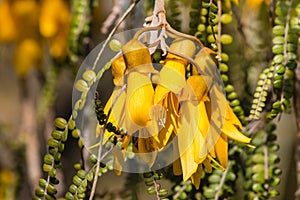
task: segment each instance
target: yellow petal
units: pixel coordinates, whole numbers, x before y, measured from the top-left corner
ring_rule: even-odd
[[[199,165],[198,166],[197,171],[191,176],[191,180],[197,190],[198,190],[200,185],[202,174],[202,169],[203,171],[202,166],[202,164],[201,164]]]
[[[112,71],[113,81],[116,86],[120,86],[124,84],[124,76],[126,68],[125,62],[123,56],[120,56],[112,60],[112,64],[111,69]]]
[[[192,57],[196,49],[195,43],[190,40],[182,38],[177,38],[179,39],[175,39],[170,46],[170,49],[183,55],[188,57]],[[167,55],[167,59],[173,58],[178,59],[179,59],[183,62],[184,66],[185,64],[186,66],[188,61],[178,56],[174,55],[170,53]]]
[[[165,67],[164,65],[160,72],[160,77],[158,81],[158,86],[160,85],[160,86],[164,87],[163,91],[158,91],[162,88],[160,87],[156,88],[158,94],[160,94],[159,98],[157,97],[155,98],[155,102],[159,102],[162,95],[161,94],[165,94],[168,90],[176,94],[176,95],[180,95],[182,90],[186,85],[185,74],[185,66],[180,63],[172,61],[167,61]]]
[[[127,71],[133,69],[142,73],[148,73],[152,72],[154,73],[157,71],[153,68],[150,53],[147,47],[144,45],[138,40],[132,39],[122,47],[122,50],[124,58],[127,67]]]
[[[220,137],[215,145],[215,152],[218,159],[221,165],[225,168],[227,168],[228,162],[228,140],[226,135],[225,134],[221,134],[221,137]]]
[[[188,78],[187,81],[188,88],[191,87],[191,89],[189,89],[190,93],[190,96],[192,99],[189,99],[193,102],[196,102],[197,105],[208,93],[208,89],[207,84],[201,75],[193,75]],[[197,99],[193,99],[193,98],[194,97],[198,98]]]
[[[237,141],[242,143],[246,143],[246,144],[250,142],[251,140],[251,139],[241,133],[235,126],[230,123],[225,121],[224,125],[222,129],[222,132],[228,136],[229,138]]]
[[[145,127],[151,123],[150,110],[153,105],[154,91],[152,84],[148,76],[137,72],[132,72],[128,74],[127,89],[127,94],[126,105],[129,116],[126,117],[126,127],[130,135],[136,130],[136,126]]]
[[[242,129],[242,125],[238,118],[237,117],[232,110],[228,102],[226,105],[226,111],[225,120],[229,121],[234,125],[241,129]]]

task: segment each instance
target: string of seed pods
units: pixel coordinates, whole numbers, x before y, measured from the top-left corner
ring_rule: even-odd
[[[48,174],[46,179],[41,178],[39,181],[39,186],[40,187],[35,190],[35,200],[42,199],[55,199],[55,196],[57,192],[57,190],[55,186],[59,183],[59,181],[56,177],[56,175],[57,169],[61,168],[61,155],[64,150],[65,142],[67,141],[68,133],[68,125],[66,120],[62,118],[56,118],[54,124],[56,128],[56,129],[52,131],[51,136],[52,137],[48,139],[48,153],[44,155],[43,164],[43,171]]]
[[[164,189],[158,181],[162,179],[163,177],[163,173],[159,172],[149,172],[147,173],[143,173],[144,181],[146,186],[148,187],[147,192],[150,195],[156,195],[159,199],[164,200],[168,200],[168,198],[166,198],[168,195],[168,190]]]
[[[277,166],[280,161],[279,156],[275,153],[279,150],[279,146],[276,142],[277,137],[274,132],[276,128],[276,124],[268,123],[264,129],[256,133],[253,139],[253,144],[257,148],[248,150],[248,155],[251,155],[246,164],[246,170],[245,175],[246,181],[243,186],[246,191],[248,191],[245,196],[245,199],[249,200],[260,199],[269,199],[279,195],[279,193],[274,187],[280,183],[280,177],[282,170]]]
[[[84,54],[87,53],[82,51],[86,48],[83,48],[82,44],[84,44],[83,38],[87,36],[89,33],[90,29],[90,25],[91,5],[91,1],[94,1],[92,0],[73,0],[71,1],[72,13],[72,18],[70,28],[69,42],[69,46],[70,56],[71,60],[76,61],[80,55],[86,55]]]
[[[222,13],[218,13],[219,9],[214,1],[202,1],[202,8],[200,14],[201,14],[200,19],[200,24],[198,24],[198,30],[196,33],[197,38],[203,42],[207,46],[211,46],[211,48],[219,54],[211,55],[214,58],[219,61],[219,70],[225,87],[227,98],[230,102],[234,112],[238,117],[244,125],[246,123],[243,109],[240,105],[240,100],[239,102],[238,96],[234,89],[233,85],[229,83],[228,73],[229,71],[228,60],[229,62],[229,55],[222,51],[222,45],[228,45],[232,43],[233,39],[230,34],[225,34],[220,32],[222,30],[219,30],[222,26],[230,24],[232,22],[232,18],[231,3],[228,9],[220,9]],[[220,33],[218,35],[218,30]]]
[[[297,42],[298,42],[300,26],[296,21],[297,16],[292,16],[292,1],[277,1],[275,11],[276,17],[274,21],[275,25],[272,30],[274,37],[272,41],[273,43],[272,51],[274,54],[272,65],[275,67],[274,71],[275,71],[273,79],[274,92],[277,94],[276,99],[272,106],[272,110],[270,112],[267,116],[267,119],[270,120],[274,119],[279,113],[284,112],[289,112],[291,105],[290,100],[293,95],[293,91],[294,79],[295,72],[294,71],[297,66],[297,51],[298,47]]]
[[[202,5],[201,14],[202,14],[201,19],[202,24],[198,24],[198,31],[196,34],[200,40],[204,42],[207,41],[206,45],[210,45],[220,56],[219,61],[219,69],[224,84],[227,97],[231,104],[232,109],[244,125],[246,123],[243,109],[240,105],[240,101],[238,100],[238,96],[233,87],[229,82],[228,74],[229,68],[227,64],[229,60],[229,55],[221,51],[221,45],[228,45],[232,43],[232,37],[228,34],[224,34],[220,32],[217,37],[218,31],[221,31],[220,27],[231,23],[232,19],[231,2],[229,5],[227,9],[222,9],[221,16],[218,12],[219,9],[214,2],[206,2],[204,1]],[[219,170],[214,170],[213,174],[209,175],[206,181],[208,182],[208,186],[203,188],[203,196],[208,199],[213,199],[217,196],[221,198],[226,198],[234,195],[234,188],[236,180],[236,175],[239,169],[236,160],[241,159],[232,151],[230,151],[229,154],[231,162],[227,172],[223,173]],[[215,58],[215,62],[217,62],[216,57],[217,53],[211,53],[211,57]],[[242,146],[237,145],[235,149],[242,150]],[[223,183],[218,182],[223,179]],[[219,44],[217,44],[217,39],[219,40]],[[219,51],[218,46],[220,49]]]

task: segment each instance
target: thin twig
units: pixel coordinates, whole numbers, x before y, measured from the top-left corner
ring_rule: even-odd
[[[221,40],[222,26],[221,22],[222,10],[222,5],[221,0],[218,0],[217,4],[218,8],[218,20],[219,18],[218,23],[218,38],[217,43],[218,41],[217,45],[218,43],[218,60],[219,64],[220,64],[222,60],[221,55],[222,51]],[[212,30],[213,32],[213,27]]]
[[[92,200],[95,194],[97,182],[98,180],[100,165],[101,160],[100,160],[102,152],[102,146],[104,145],[100,145],[98,151],[98,159],[96,165],[96,170],[95,172],[94,179],[89,200]],[[104,130],[100,135],[99,143],[102,144],[104,136]]]
[[[97,56],[93,65],[92,70],[94,70],[95,69],[98,62],[105,48],[110,40],[117,30],[120,25],[125,19],[132,11],[140,0],[135,0],[128,8],[124,14],[122,16],[116,25],[108,36],[99,52]]]
[[[123,6],[123,1],[117,0],[113,0],[113,7],[110,14],[109,15],[103,23],[100,31],[102,32],[100,33],[106,34],[108,31],[109,27],[113,25],[114,21],[116,21],[118,17],[118,19],[120,19],[119,16],[121,16]]]
[[[227,174],[229,170],[231,163],[232,162],[228,161],[228,165],[227,168],[223,173],[219,184],[217,190],[216,188],[216,192],[215,195],[214,200],[218,200],[219,199],[219,195],[220,191],[221,191],[226,179]]]

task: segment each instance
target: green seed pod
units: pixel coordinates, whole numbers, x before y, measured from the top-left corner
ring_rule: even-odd
[[[80,186],[82,181],[80,178],[80,176],[79,178],[76,174],[73,178],[73,184],[77,185],[75,186]]]
[[[57,189],[53,186],[54,185],[48,184],[47,189],[47,193],[51,195],[53,195],[57,193]]]
[[[298,36],[295,34],[293,34],[289,33],[287,37],[287,42],[292,43],[296,43],[297,41]]]
[[[184,192],[180,192],[179,197],[180,200],[186,200],[187,198],[187,194]]]
[[[62,153],[64,150],[64,145],[65,147],[64,143],[60,142],[58,144],[58,152]]]
[[[280,25],[284,26],[286,23],[286,17],[284,16],[277,16],[274,21],[276,25]]]
[[[78,91],[83,92],[87,92],[89,88],[87,82],[81,79],[79,80],[75,83],[75,87]]]
[[[78,146],[81,150],[84,146],[84,139],[82,138],[81,137],[78,141]]]
[[[263,173],[264,171],[264,164],[254,164],[256,165],[252,166],[252,172],[255,173]]]
[[[203,32],[207,29],[206,28],[204,24],[199,24],[197,28],[197,29],[199,32]]]
[[[231,93],[227,95],[229,96],[227,96],[229,100],[237,99],[238,96],[236,92],[231,92]]]
[[[280,178],[276,177],[271,177],[270,181],[269,182],[269,183],[271,187],[275,187],[275,186],[279,185],[280,181]]]
[[[251,160],[255,163],[264,163],[264,156],[261,154],[256,154],[252,156]]]
[[[275,164],[280,162],[280,159],[278,155],[274,154],[269,154],[268,158],[268,162],[271,164]]]
[[[280,45],[274,45],[272,48],[272,52],[275,54],[282,54],[283,52],[283,45],[279,44]]]
[[[234,173],[230,171],[229,171],[226,176],[226,179],[224,180],[229,181],[235,181],[236,180],[236,176],[235,173]]]
[[[60,130],[64,130],[65,129],[67,125],[67,121],[63,118],[56,118],[54,122],[55,127],[56,127]]]
[[[218,7],[212,2],[210,5],[210,11],[211,11],[215,13],[219,12],[218,11]]]
[[[49,165],[53,165],[52,164],[54,160],[53,156],[50,154],[46,154],[44,157],[44,163]]]
[[[78,129],[74,129],[72,132],[72,134],[73,138],[78,139],[80,136],[80,130]]]
[[[145,185],[148,186],[153,186],[154,184],[154,183],[151,177],[149,178],[145,178]]]
[[[227,94],[228,94],[232,92],[234,92],[234,87],[232,85],[228,84],[227,86],[226,84],[225,90]]]
[[[297,55],[295,53],[291,52],[287,52],[286,56],[288,60],[297,60]]]
[[[285,29],[285,27],[281,25],[277,25],[272,28],[272,32],[275,36],[279,36],[284,35]]]
[[[213,35],[214,34],[209,34],[207,38],[208,42],[211,43],[215,43],[216,41]]]
[[[187,184],[185,190],[187,193],[191,192],[193,188],[191,184]]]
[[[71,184],[69,188],[69,191],[73,194],[75,194],[77,191],[77,186],[73,184]]]
[[[240,106],[235,106],[233,109],[234,113],[237,113],[235,114],[239,113],[243,112],[242,107]],[[239,117],[241,117],[240,115]],[[243,114],[244,113],[242,113],[242,114]]]
[[[54,195],[46,194],[45,197],[46,200],[56,200],[55,196]]]
[[[43,189],[41,188],[37,188],[35,191],[35,195],[39,197],[44,197],[45,193]]]
[[[283,63],[284,59],[284,56],[281,54],[277,54],[279,55],[275,55],[273,59],[273,60],[276,64],[280,64]]]
[[[228,13],[225,13],[221,15],[221,22],[224,24],[228,24],[232,22],[232,15]]]
[[[252,175],[252,180],[256,183],[264,184],[263,183],[265,182],[264,175],[263,173],[256,173]]]
[[[281,87],[282,89],[282,80],[275,80],[273,83],[274,88],[280,89]]]
[[[66,200],[74,200],[74,198],[73,194],[72,194],[69,192],[67,192],[65,196]]]
[[[81,169],[77,171],[77,176],[82,179],[84,179],[86,175],[86,171]]]
[[[156,190],[154,186],[152,186],[148,188],[147,191],[148,194],[152,195],[156,193]]]
[[[59,140],[61,139],[62,135],[63,132],[58,130],[53,130],[51,134],[51,135],[54,139]]]
[[[161,191],[160,189],[158,193],[159,197],[166,197],[168,194],[168,190],[164,189],[161,189]]]
[[[75,129],[76,125],[75,126],[75,121],[72,119],[70,119],[68,125],[68,129],[71,130]]]
[[[203,195],[204,197],[210,199],[214,198],[215,194],[215,190],[210,188],[208,188],[204,190]]]
[[[55,177],[56,175],[56,170],[57,169],[53,168],[49,171],[49,176],[51,177]]]
[[[284,37],[282,36],[275,36],[272,40],[273,44],[284,44]]]
[[[272,175],[278,176],[282,174],[282,170],[280,168],[273,166],[271,166],[268,171],[269,171],[269,176],[274,176]]]
[[[95,81],[96,79],[96,73],[92,70],[86,70],[83,74],[83,79],[89,83]]]
[[[281,106],[281,102],[279,101],[277,101],[273,103],[272,108],[276,110],[280,110]]]
[[[279,64],[276,69],[276,73],[281,75],[284,74],[285,70],[285,67],[281,64]],[[275,78],[275,77],[274,76],[274,78]]]
[[[91,172],[89,173],[88,173],[87,177],[86,177],[89,182],[92,182],[94,178],[94,174],[95,173]]]
[[[78,193],[77,196],[79,199],[84,199],[86,196],[86,194],[84,193]]]
[[[228,62],[229,61],[229,57],[228,54],[224,53],[221,53],[221,58],[223,62]]]
[[[217,30],[217,26],[208,26],[206,30],[208,31],[206,32],[210,34],[217,33],[218,29]]]
[[[228,34],[222,34],[220,40],[223,45],[231,44],[233,40],[232,36]]]
[[[61,138],[61,142],[65,142],[64,143],[67,141],[68,135],[68,130],[64,130],[64,131]]]
[[[288,43],[286,47],[286,50],[292,52],[296,52],[297,50],[298,45],[297,47],[297,45],[292,43]]]
[[[47,182],[46,180],[41,178],[40,180],[39,178],[39,185],[42,189],[43,188],[46,186]]]
[[[57,148],[59,143],[59,141],[53,138],[49,138],[48,141],[48,143],[47,143],[49,147]]]
[[[111,50],[115,52],[119,52],[122,48],[122,44],[119,40],[115,39],[113,39],[109,42],[109,46]]]
[[[238,99],[234,99],[236,100],[231,101],[231,104],[233,107],[238,106],[240,105],[240,101]]]
[[[208,181],[211,183],[216,183],[220,182],[220,178],[221,179],[219,175],[213,174],[209,176]]]
[[[85,187],[82,185],[78,187],[78,193],[84,193],[86,191],[86,187]]]
[[[264,190],[263,186],[261,185],[263,184],[258,183],[254,183],[252,186],[252,190],[257,193],[263,192]]]
[[[274,197],[279,196],[280,193],[276,190],[274,189],[272,190],[270,190],[268,194],[271,196],[269,197]]]
[[[277,74],[274,75],[274,80],[282,80],[283,79],[283,75]]]
[[[224,63],[220,63],[220,71],[224,73],[228,72],[229,67],[228,66],[228,65]]]
[[[89,156],[89,160],[91,164],[93,164],[97,163],[97,159],[98,160],[96,155],[92,154]]]
[[[225,83],[228,82],[229,79],[227,75],[223,74],[222,73],[221,77],[224,83],[225,81]]]

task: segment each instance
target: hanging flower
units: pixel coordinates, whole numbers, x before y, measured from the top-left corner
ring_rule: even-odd
[[[195,186],[199,187],[203,164],[208,171],[212,171],[213,166],[211,162],[223,169],[227,168],[228,158],[228,138],[247,144],[251,142],[249,138],[240,133],[241,125],[239,121],[232,111],[223,93],[218,70],[214,61],[209,55],[209,49],[203,47],[196,56],[193,63],[188,63],[195,53],[197,47],[191,40],[179,38],[174,40],[165,59],[161,63],[163,68],[158,72],[153,68],[150,54],[146,46],[136,40],[129,41],[123,48],[123,56],[116,57],[112,62],[112,73],[116,87],[106,105],[104,111],[110,113],[108,121],[113,123],[116,127],[121,128],[127,131],[127,135],[123,137],[122,154],[118,153],[118,170],[122,169],[122,160],[130,140],[133,145],[133,151],[140,154],[141,158],[151,167],[155,161],[157,153],[162,150],[171,142],[173,138],[177,137],[177,143],[173,144],[174,152],[174,160],[173,167],[175,175],[182,175],[184,181],[191,179]],[[113,134],[105,130],[104,137],[105,143]],[[98,126],[97,134],[105,127]],[[188,67],[190,75],[186,75]]]

